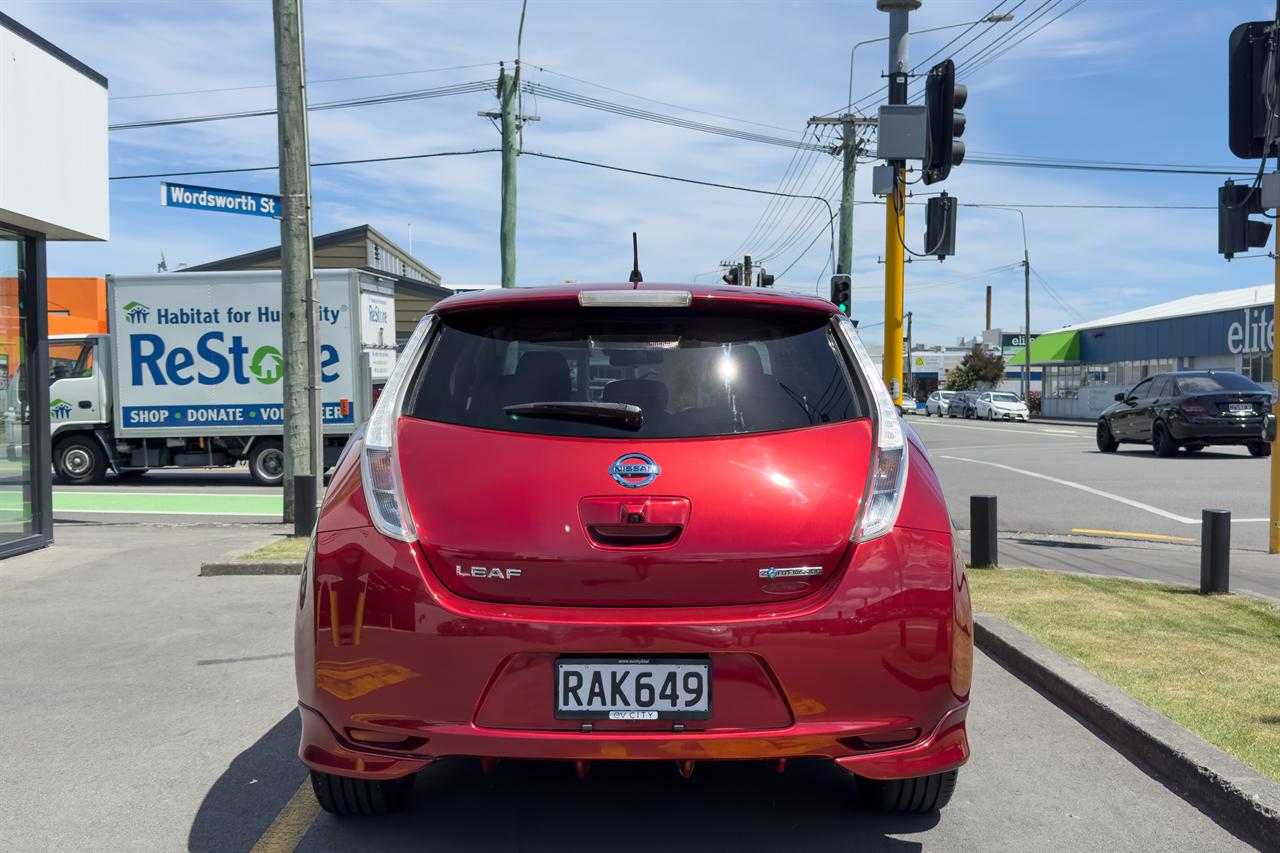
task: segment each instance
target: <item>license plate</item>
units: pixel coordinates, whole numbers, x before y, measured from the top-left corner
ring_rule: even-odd
[[[1229,405],[1229,411],[1233,413],[1253,413],[1253,405],[1248,403],[1233,403]]]
[[[709,719],[711,715],[711,664],[708,658],[675,658],[563,657],[556,660],[555,715],[557,719],[607,719],[612,720]]]

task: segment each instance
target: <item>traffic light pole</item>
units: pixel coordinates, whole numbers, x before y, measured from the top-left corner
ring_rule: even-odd
[[[1270,459],[1269,545],[1269,554],[1280,554],[1280,456],[1273,448]],[[1276,228],[1275,245],[1273,255],[1273,318],[1280,317],[1280,228]],[[1277,355],[1273,332],[1272,349],[1272,392],[1280,388],[1280,368],[1277,364]],[[1272,405],[1273,414],[1280,419],[1280,397]],[[1277,18],[1280,18],[1280,0],[1278,0]]]
[[[904,231],[905,161],[897,160],[889,163],[894,175],[893,191],[886,200],[884,332],[883,351],[883,378],[895,403],[902,406],[903,349],[904,253],[902,238]],[[889,105],[907,104],[909,12],[920,8],[921,0],[877,0],[877,8],[889,14]]]

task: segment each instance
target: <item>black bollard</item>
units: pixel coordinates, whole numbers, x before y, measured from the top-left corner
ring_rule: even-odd
[[[1202,513],[1201,566],[1200,594],[1229,594],[1229,560],[1231,525],[1231,515],[1229,511],[1218,509],[1204,509]]]
[[[997,525],[997,514],[996,495],[973,495],[970,499],[971,531],[971,566],[979,568],[989,568],[998,566]]]

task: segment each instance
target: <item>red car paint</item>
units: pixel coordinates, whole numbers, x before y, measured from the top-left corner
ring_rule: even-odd
[[[362,480],[361,444],[353,441],[331,481],[302,580],[296,626],[296,668],[303,724],[300,757],[312,769],[371,780],[409,775],[439,757],[698,760],[824,756],[867,778],[898,779],[954,770],[969,757],[965,727],[972,663],[972,622],[967,581],[937,479],[918,440],[907,429],[909,464],[897,520],[889,533],[864,542],[851,542],[867,488],[876,430],[872,417],[791,430],[689,439],[587,439],[502,432],[401,416],[395,432],[406,505],[416,527],[416,542],[386,537],[372,524]],[[554,714],[552,676],[557,656],[568,654],[707,655],[711,659],[714,700],[711,719],[688,721],[676,732],[669,721],[596,720],[590,729]],[[605,285],[485,292],[446,300],[432,310],[441,315],[511,305],[572,310],[580,291],[632,287]],[[741,287],[678,287],[692,293],[691,311],[729,302],[746,310],[834,313],[825,301]],[[622,453],[645,453],[661,464],[662,476],[642,489],[625,488],[606,473]],[[774,565],[822,567],[821,577],[771,580],[758,571]],[[643,528],[636,539],[618,539],[627,523]]]

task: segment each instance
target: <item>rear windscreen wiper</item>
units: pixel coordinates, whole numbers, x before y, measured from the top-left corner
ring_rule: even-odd
[[[644,418],[642,409],[637,405],[622,403],[579,401],[544,401],[509,405],[504,408],[504,412],[510,415],[600,422],[631,429],[638,429],[642,426]]]

